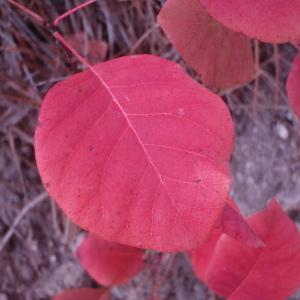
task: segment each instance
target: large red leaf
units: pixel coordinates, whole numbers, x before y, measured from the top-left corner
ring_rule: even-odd
[[[256,38],[265,42],[276,43],[282,43],[290,41],[296,41],[300,39],[300,28],[299,24],[300,6],[300,0],[265,0],[261,1],[255,0],[200,0],[210,15],[229,28],[238,32],[242,32],[252,38]]]
[[[101,289],[83,288],[79,288],[81,289],[74,289],[66,290],[54,297],[53,300],[109,300],[110,298],[109,293],[105,292]]]
[[[239,84],[243,84],[251,80],[254,72],[254,64],[250,40],[249,38],[240,33],[237,33],[226,28],[209,16],[199,0],[168,0],[162,9],[158,17],[158,21],[170,40],[178,50],[187,63],[199,73],[206,84],[213,87],[222,88],[227,88]]]
[[[287,92],[290,103],[292,107],[292,108],[298,117],[300,118],[300,55],[297,55],[293,62],[292,67],[289,74],[287,82]]]
[[[98,238],[93,235],[88,234],[77,249],[77,255],[82,265],[92,278],[102,285],[109,286],[123,283],[129,280],[141,270],[144,264],[143,259],[144,251],[140,249],[123,245],[116,243],[103,240]]]
[[[203,248],[194,253],[193,260],[194,268],[198,276],[208,284],[215,291],[231,300],[251,300],[255,299],[266,300],[270,299],[275,300],[284,299],[300,286],[300,235],[296,226],[282,210],[274,199],[266,209],[247,218],[249,224],[263,240],[266,246],[262,248],[252,248],[223,234],[217,241],[213,238],[208,246],[210,253]]]
[[[165,251],[175,251],[196,248],[205,241],[224,208],[230,184],[229,171],[229,161],[233,144],[233,125],[228,110],[220,98],[193,81],[177,64],[151,55],[122,57],[96,66],[94,71],[105,80],[105,88],[90,71],[82,72],[58,84],[48,92],[42,106],[35,138],[35,149],[38,168],[46,189],[75,223],[102,238],[134,246]]]

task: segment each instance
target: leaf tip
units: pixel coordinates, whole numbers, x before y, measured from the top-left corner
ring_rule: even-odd
[[[234,209],[230,205],[226,204],[224,207],[221,217],[221,221],[223,232],[235,239],[242,242],[251,247],[258,248],[267,246],[261,239],[253,230],[248,224],[244,218]]]

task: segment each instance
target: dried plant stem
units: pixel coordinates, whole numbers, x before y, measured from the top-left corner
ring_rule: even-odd
[[[14,160],[18,174],[22,189],[22,192],[25,199],[27,199],[27,194],[25,181],[21,167],[20,161],[16,150],[14,138],[11,132],[11,130],[8,130],[7,136],[9,144]]]
[[[157,23],[155,23],[154,26],[153,26],[146,31],[132,47],[130,51],[131,54],[135,53],[135,52],[143,42],[145,40],[146,40],[151,33],[158,28],[159,28],[159,24]]]
[[[7,243],[14,233],[14,232],[16,228],[19,224],[25,215],[32,209],[48,197],[48,194],[45,192],[43,192],[31,201],[26,204],[14,220],[11,226],[2,239],[1,238],[0,245],[0,252],[1,252]]]
[[[274,99],[274,103],[276,106],[279,102],[280,86],[280,57],[279,48],[278,44],[273,44],[274,54],[275,75],[275,84]]]
[[[254,47],[255,65],[255,70],[256,70],[254,86],[254,94],[253,111],[254,121],[256,121],[257,117],[258,98],[259,86],[259,76],[258,72],[260,68],[260,55],[259,42],[258,40],[254,40]]]
[[[58,220],[57,215],[57,209],[55,204],[53,200],[51,198],[51,208],[52,222],[54,229],[58,236],[61,234],[61,233]]]
[[[155,299],[159,299],[160,298],[159,296],[161,288],[164,284],[172,269],[174,265],[177,255],[175,252],[174,254],[170,254],[168,262],[166,267],[165,270],[160,278],[160,280],[156,280],[153,290],[153,296]]]

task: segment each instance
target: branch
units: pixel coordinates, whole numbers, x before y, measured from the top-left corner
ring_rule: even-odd
[[[53,21],[53,25],[56,26],[58,25],[60,21],[61,21],[68,16],[81,9],[97,1],[95,0],[89,0],[77,6],[63,14],[59,16]]]
[[[8,0],[8,4],[9,3],[18,8],[26,14],[30,16],[32,18],[38,23],[42,25],[46,24],[45,23],[45,20],[39,15],[35,13],[21,4],[16,2],[17,1],[12,0]]]

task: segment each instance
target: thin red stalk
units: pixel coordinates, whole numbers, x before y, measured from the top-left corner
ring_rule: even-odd
[[[8,0],[8,2],[16,7],[17,7],[26,14],[33,18],[35,21],[42,25],[45,23],[45,20],[39,15],[35,13],[21,4],[16,2],[17,1],[12,0]]]
[[[78,51],[69,44],[59,32],[54,32],[53,35],[64,47],[68,50],[84,65],[89,69],[98,77],[99,77],[98,73],[97,73],[85,58],[80,55]],[[100,80],[104,82],[102,79]]]
[[[89,64],[87,60],[80,55],[79,52],[74,49],[64,38],[59,32],[55,31],[52,35],[59,41],[60,41],[63,46],[67,49],[83,64],[89,69],[91,70],[93,74],[97,77],[106,89],[110,92],[110,90],[108,86],[101,76],[95,71],[93,67]],[[29,15],[42,25],[45,26],[45,20],[40,16],[24,6],[18,3],[13,0],[8,0],[8,2],[17,7],[27,14]],[[80,9],[95,2],[97,0],[89,0],[82,4],[81,4],[62,15],[55,19],[55,20],[53,24],[58,24],[60,20]]]
[[[119,106],[119,104],[115,99],[113,94],[107,83],[106,83],[102,77],[94,68],[84,57],[80,55],[78,51],[69,44],[59,32],[54,32],[53,35],[58,41],[60,41],[63,46],[67,49],[84,65],[96,76],[104,87],[109,93],[118,106]]]
[[[60,21],[77,11],[97,1],[95,0],[89,0],[77,6],[63,14],[57,17],[53,22],[53,23],[55,26],[59,24]]]

